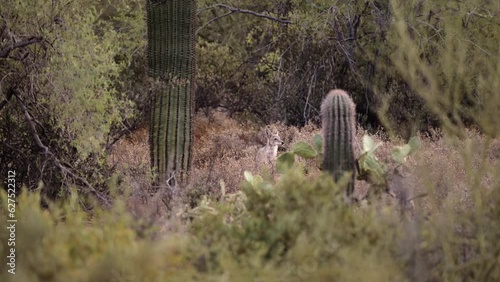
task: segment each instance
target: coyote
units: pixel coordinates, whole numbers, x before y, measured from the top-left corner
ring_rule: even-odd
[[[267,142],[267,144],[258,151],[256,158],[256,163],[258,167],[262,166],[264,164],[269,165],[272,167],[277,157],[278,146],[282,146],[284,143],[280,138],[277,131],[273,134],[267,127],[265,131]]]

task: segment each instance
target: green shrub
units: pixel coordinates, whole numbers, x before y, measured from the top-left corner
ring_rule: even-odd
[[[362,210],[351,207],[345,203],[341,187],[347,185],[349,178],[343,178],[339,184],[335,184],[330,176],[324,175],[315,180],[304,177],[299,171],[292,169],[282,176],[279,182],[274,185],[258,176],[253,176],[247,173],[247,180],[242,187],[245,197],[240,198],[237,204],[206,204],[201,213],[196,215],[191,227],[191,233],[212,252],[210,270],[223,272],[228,266],[228,261],[236,262],[242,269],[246,269],[256,278],[273,277],[273,281],[298,281],[302,280],[319,281],[334,279],[338,281],[388,281],[389,277],[393,278],[400,277],[396,281],[404,281],[402,265],[398,263],[397,257],[392,255],[393,245],[392,240],[396,235],[395,230],[376,220],[374,210]],[[381,263],[388,266],[382,270],[369,265],[375,263]],[[369,269],[361,271],[364,266]],[[240,207],[244,202],[244,210]],[[353,277],[351,271],[357,273]],[[260,274],[260,269],[266,270]]]
[[[0,281],[21,281],[25,282],[40,281],[188,281],[192,276],[194,268],[190,261],[188,247],[189,241],[179,236],[175,236],[156,242],[149,238],[139,239],[134,230],[135,223],[125,211],[123,203],[117,202],[112,210],[96,210],[90,215],[78,208],[78,200],[75,196],[69,201],[59,204],[51,203],[46,210],[40,207],[41,196],[35,192],[31,193],[23,192],[19,198],[16,213],[16,275],[8,274],[3,266],[0,275]],[[1,262],[5,267],[7,252],[12,247],[7,246],[8,230],[4,227],[0,231],[0,246]],[[6,223],[6,193],[2,193],[0,208],[0,220]]]
[[[464,207],[444,206],[442,211],[424,215],[417,212],[414,218],[401,217],[390,207],[348,205],[344,200],[342,191],[349,181],[347,176],[336,183],[326,174],[311,180],[295,168],[291,168],[276,183],[248,173],[239,193],[225,194],[216,202],[204,198],[195,208],[186,210],[182,215],[192,220],[185,222],[190,230],[159,232],[152,229],[137,233],[139,223],[127,213],[123,202],[117,199],[113,208],[108,210],[96,208],[90,213],[80,209],[76,192],[65,202],[49,202],[46,208],[40,207],[41,197],[37,192],[24,192],[19,196],[16,214],[16,276],[1,271],[0,281],[217,281],[224,279],[231,281],[441,281],[497,281],[500,277],[500,244],[497,239],[500,234],[500,197],[494,192],[500,189],[497,177],[491,190],[477,191],[473,209]],[[0,263],[5,265],[10,246],[7,246],[8,230],[4,228],[0,230]],[[2,193],[0,204],[0,222],[7,222],[6,195]]]

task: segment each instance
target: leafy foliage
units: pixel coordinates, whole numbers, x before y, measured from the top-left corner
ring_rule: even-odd
[[[5,271],[0,272],[0,280],[5,281],[93,281],[100,280],[107,281],[182,280],[191,279],[194,269],[188,254],[183,252],[188,249],[188,241],[179,237],[169,242],[165,241],[160,244],[153,243],[150,239],[139,239],[136,232],[137,225],[127,213],[123,202],[117,202],[112,210],[98,210],[91,216],[79,208],[77,193],[72,194],[69,200],[63,203],[51,203],[48,209],[42,209],[40,205],[41,197],[37,191],[32,193],[22,193],[16,211],[17,222],[16,227],[16,274],[12,275]],[[2,264],[6,264],[6,257],[11,247],[7,246],[8,230],[3,227],[0,233],[0,251]],[[1,190],[0,220],[6,221],[6,194]],[[184,269],[181,271],[172,271],[172,269]]]
[[[386,164],[381,163],[375,155],[375,152],[381,144],[376,144],[370,136],[366,135],[363,138],[363,149],[361,155],[358,157],[357,164],[359,172],[357,179],[367,181],[375,187],[382,188],[387,188],[388,170]],[[391,155],[393,160],[400,164],[403,164],[408,156],[416,152],[420,147],[420,142],[418,138],[414,137],[410,139],[409,143],[402,146],[393,146]]]
[[[409,140],[408,144],[401,146],[395,146],[392,150],[392,158],[397,162],[401,164],[405,162],[406,158],[406,157],[420,149],[420,142],[418,138],[414,137],[413,137]]]
[[[301,141],[299,141],[292,146],[292,152],[297,155],[304,158],[313,158],[317,156],[317,152],[313,149],[313,147],[305,142]]]
[[[381,144],[375,144],[373,140],[366,134],[363,138],[363,149],[362,153],[359,157],[357,163],[359,172],[358,179],[362,180],[366,180],[371,183],[375,186],[386,186],[386,182],[387,166],[381,163],[377,158],[374,153]]]
[[[112,126],[122,120],[127,115],[127,101],[120,100],[115,88],[114,83],[123,67],[113,60],[121,46],[114,44],[121,39],[119,35],[103,23],[103,26],[96,26],[94,22],[98,21],[99,15],[95,8],[81,14],[75,13],[79,7],[72,7],[67,13],[73,15],[64,19],[65,23],[71,27],[79,26],[78,29],[57,30],[56,35],[65,39],[53,43],[55,54],[51,57],[50,62],[41,72],[40,77],[45,77],[40,82],[41,101],[48,107],[48,111],[54,116],[55,126],[78,152],[81,159],[85,160],[90,154],[102,152],[101,148],[105,143]],[[101,36],[95,33],[95,28],[99,28],[103,31]]]
[[[238,188],[221,185],[221,197],[210,198],[205,179],[220,182],[212,171],[192,189],[203,195],[199,202],[183,208],[181,229],[172,228],[179,219],[174,211],[151,229],[144,230],[141,221],[128,215],[125,203],[118,199],[105,210],[76,192],[95,187],[99,192],[108,191],[109,172],[103,161],[108,147],[141,120],[140,112],[147,112],[151,102],[146,98],[156,85],[146,77],[144,1],[3,1],[0,10],[0,172],[14,167],[19,175],[18,182],[37,192],[22,191],[17,206],[18,273],[15,278],[2,271],[0,281],[219,281],[500,281],[500,205],[498,157],[499,67],[499,14],[497,2],[473,0],[363,1],[232,1],[231,5],[270,17],[289,20],[291,25],[215,6],[216,0],[200,1],[198,96],[199,107],[223,107],[240,122],[242,117],[265,122],[280,120],[288,124],[319,122],[319,105],[327,89],[343,88],[353,94],[362,127],[384,125],[390,137],[401,135],[409,143],[380,154],[386,148],[365,137],[358,176],[376,185],[385,185],[388,166],[384,157],[392,157],[396,163],[407,161],[423,171],[403,184],[428,190],[430,197],[411,214],[399,213],[382,201],[346,206],[341,193],[349,179],[345,177],[335,183],[329,176],[307,177],[295,166],[298,156],[320,159],[323,148],[321,137],[315,136],[311,145],[300,142],[278,160],[282,173],[277,181],[247,173],[240,192],[228,194]],[[430,127],[443,127],[443,136],[425,145],[436,147],[421,158],[406,158],[420,147],[413,135]],[[249,133],[239,133],[218,143],[228,147],[237,139],[241,149],[254,141]],[[0,264],[6,265],[8,229],[0,229]],[[6,197],[0,197],[0,221],[6,222]],[[449,153],[452,146],[454,158],[431,158],[433,152]],[[214,167],[225,165],[223,152],[214,156]],[[233,155],[240,160],[249,160],[246,150]],[[434,169],[452,171],[433,178]],[[47,197],[66,196],[66,201],[50,201]],[[147,187],[126,182],[123,186]],[[21,41],[28,45],[14,48]]]
[[[141,46],[140,28],[133,27],[140,10],[134,10],[123,2],[115,3],[114,11],[107,10],[110,6],[100,1],[75,2],[55,1],[32,1],[28,4],[21,1],[11,1],[1,7],[2,19],[0,23],[0,48],[2,55],[0,59],[1,90],[5,99],[2,104],[0,126],[2,149],[0,170],[16,167],[20,181],[32,189],[37,188],[39,180],[44,182],[46,193],[52,197],[65,195],[69,191],[63,186],[74,184],[86,191],[95,190],[93,186],[102,188],[107,170],[104,165],[105,149],[122,130],[137,111],[129,95],[120,85],[120,79],[133,58],[128,52]],[[129,41],[128,36],[136,36],[139,40]],[[125,21],[122,29],[115,28]]]
[[[314,148],[309,144],[303,141],[300,141],[292,145],[291,150],[282,154],[277,158],[276,165],[278,172],[284,173],[293,167],[295,160],[296,155],[303,158],[308,159],[312,159],[316,158],[321,163],[321,158],[317,158],[318,157],[322,155],[321,148],[322,140],[320,134],[315,137],[315,144],[316,148]]]
[[[389,254],[390,246],[385,244],[389,242],[389,238],[394,235],[386,230],[383,237],[381,226],[371,223],[368,214],[355,213],[343,200],[341,185],[346,185],[348,179],[344,178],[338,185],[333,183],[332,178],[325,175],[314,181],[305,178],[293,168],[283,175],[279,183],[273,185],[260,177],[245,173],[246,181],[241,188],[245,195],[240,201],[245,205],[243,210],[236,205],[222,205],[215,203],[208,203],[213,209],[194,217],[191,232],[200,238],[202,243],[215,252],[211,259],[211,271],[222,271],[234,262],[242,268],[238,272],[248,273],[253,279],[266,278],[272,281],[281,280],[304,279],[318,280],[335,278],[343,281],[353,274],[341,270],[350,267],[357,268],[356,263],[360,261],[368,262],[375,258],[371,255],[375,253],[386,263],[393,261]],[[387,270],[376,274],[369,271],[362,275],[381,282],[389,276],[402,277],[399,268],[390,266]],[[307,270],[309,263],[313,264],[311,269]],[[354,236],[360,240],[353,240]]]
[[[421,221],[395,216],[387,208],[363,207],[348,205],[343,201],[342,190],[349,180],[345,178],[336,183],[327,175],[308,179],[292,168],[275,184],[270,180],[246,172],[241,193],[226,194],[218,201],[206,197],[193,209],[188,208],[180,215],[186,219],[187,232],[180,229],[169,230],[167,234],[150,229],[144,230],[139,227],[141,223],[129,216],[123,202],[117,199],[113,208],[104,210],[97,207],[91,214],[81,211],[76,191],[66,202],[45,201],[47,207],[41,208],[41,194],[24,192],[20,195],[16,211],[17,223],[16,255],[23,258],[18,261],[16,278],[27,282],[44,280],[57,281],[82,281],[111,280],[138,281],[149,280],[190,281],[217,281],[223,279],[253,281],[260,279],[267,281],[321,280],[360,281],[410,281],[416,279],[435,281],[444,278],[489,281],[499,278],[497,255],[500,246],[497,238],[500,233],[499,212],[498,181],[490,192],[483,189],[473,210],[460,208],[444,214],[426,214],[428,219]],[[0,262],[5,264],[8,230],[3,228],[0,232]],[[2,191],[0,199],[0,220],[7,220],[6,195]],[[9,273],[1,272],[0,279],[4,281],[14,281]],[[176,218],[173,214],[169,226],[175,225]]]
[[[451,134],[464,136],[464,125],[475,124],[485,133],[496,137],[499,133],[498,122],[493,120],[500,105],[498,91],[494,90],[498,87],[500,48],[497,43],[499,39],[500,18],[498,16],[498,8],[493,2],[469,0],[464,6],[458,1],[433,3],[429,1],[421,1],[420,5],[413,5],[391,2],[394,10],[394,24],[390,34],[390,41],[400,42],[400,47],[390,57],[394,67],[408,84],[412,92],[416,93],[425,103],[427,109],[434,115],[445,130]],[[422,19],[423,14],[429,15],[427,20]],[[475,12],[479,8],[484,14]]]

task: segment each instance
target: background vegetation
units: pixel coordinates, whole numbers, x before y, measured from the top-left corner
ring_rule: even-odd
[[[33,1],[8,1],[0,6],[0,172],[16,169],[18,185],[25,187],[18,197],[18,273],[15,277],[1,270],[1,281],[190,281],[495,281],[500,279],[500,196],[500,119],[500,7],[496,1],[356,1],[234,1],[230,3],[204,0],[198,2],[197,82],[194,157],[191,181],[169,191],[157,191],[150,183],[146,123],[151,102],[150,93],[159,85],[147,78],[144,1],[125,0]],[[253,157],[264,141],[259,132],[263,125],[273,124],[287,144],[311,140],[319,130],[319,104],[328,90],[341,87],[352,95],[358,114],[358,141],[366,132],[383,145],[376,154],[396,173],[390,189],[414,199],[415,209],[409,210],[384,194],[348,207],[339,196],[346,182],[335,183],[323,176],[316,163],[303,160],[295,169],[284,175],[268,176],[254,166]],[[402,143],[415,134],[420,136],[423,148],[402,167],[390,161],[390,146]],[[0,263],[5,266],[8,232],[0,228]],[[370,185],[357,180],[355,195],[362,200]],[[0,200],[0,221],[6,222],[6,198]],[[163,202],[166,192],[175,196],[173,201]]]

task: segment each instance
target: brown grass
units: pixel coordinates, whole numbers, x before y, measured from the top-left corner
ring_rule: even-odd
[[[421,136],[422,148],[417,154],[409,157],[407,163],[397,169],[402,178],[395,189],[402,189],[411,198],[421,195],[427,195],[414,199],[416,209],[429,213],[438,212],[442,209],[472,207],[472,188],[478,180],[485,189],[492,186],[492,172],[499,169],[500,149],[500,142],[499,138],[492,141],[487,152],[482,149],[487,139],[476,131],[469,131],[470,142],[443,138],[439,131]],[[195,138],[194,153],[190,182],[179,188],[184,202],[192,205],[204,195],[215,198],[220,197],[220,187],[223,182],[227,193],[233,193],[239,190],[240,184],[243,180],[243,172],[247,170],[253,173],[265,173],[256,168],[255,156],[259,148],[265,145],[263,126],[231,118],[221,111],[215,111],[207,115],[200,113],[194,118],[194,134]],[[148,137],[148,128],[141,128],[115,144],[108,157],[108,165],[114,165],[123,176],[123,182],[131,186],[131,196],[128,202],[130,208],[135,214],[151,217],[157,216],[165,213],[161,203],[162,196],[152,192],[150,181]],[[310,124],[302,128],[288,127],[281,124],[273,124],[287,146],[299,141],[305,141],[312,144],[314,135],[322,133],[317,126]],[[391,158],[391,149],[393,145],[403,145],[403,140],[394,140],[390,142],[388,137],[381,132],[370,136],[377,142],[381,142],[382,146],[376,152],[377,157],[388,165],[391,170],[398,166]],[[320,172],[315,161],[299,161],[310,177],[315,178]],[[370,186],[361,180],[356,182],[355,198],[363,198]],[[355,146],[356,155],[360,153],[362,136],[367,133],[359,127],[357,132],[358,142]],[[381,205],[392,205],[397,201],[389,196],[382,196]],[[487,164],[486,168],[481,167],[483,157]],[[280,148],[278,155],[287,149]]]

